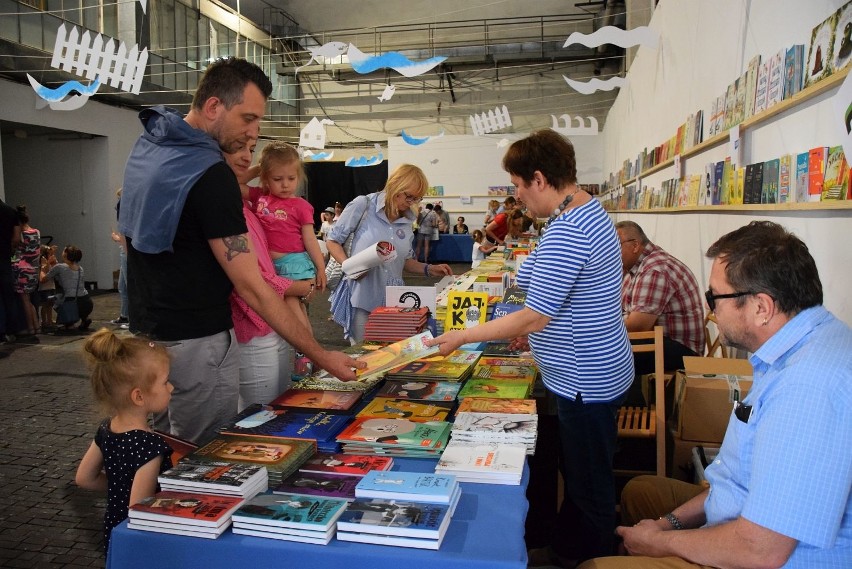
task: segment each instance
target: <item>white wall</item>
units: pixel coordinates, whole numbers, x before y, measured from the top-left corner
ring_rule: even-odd
[[[703,108],[706,121],[712,98],[723,94],[728,85],[741,75],[754,55],[768,56],[795,43],[809,44],[812,29],[843,4],[846,0],[718,0],[710,3],[697,0],[664,0],[660,2],[649,25],[660,34],[660,49],[640,48],[628,74],[629,85],[622,88],[607,119],[603,135],[603,166],[605,175],[620,168],[626,158],[633,160],[644,147],[655,147],[672,136],[690,113]],[[825,292],[825,306],[848,323],[852,323],[852,302],[848,290],[852,252],[842,244],[852,228],[852,210],[821,211],[694,213],[613,213],[614,220],[631,219],[642,225],[651,239],[690,265],[702,285],[707,283],[710,264],[702,255],[716,238],[755,219],[769,219],[787,226],[806,242],[817,262]],[[745,163],[764,161],[784,153],[799,153],[816,146],[839,144],[841,134],[831,122],[833,89],[749,132],[744,137]],[[724,144],[685,161],[686,175],[702,172],[706,163],[724,159],[728,150]],[[662,180],[674,177],[671,167],[644,179],[643,184],[659,188]]]
[[[459,135],[445,136],[433,139],[421,145],[409,145],[399,137],[389,138],[388,172],[392,172],[400,164],[408,163],[416,165],[424,171],[431,186],[444,186],[445,198],[426,197],[425,202],[435,202],[441,200],[453,224],[459,215],[464,216],[471,232],[476,228],[481,228],[488,201],[493,198],[501,201],[506,198],[498,196],[487,197],[488,186],[511,186],[509,175],[500,167],[507,148],[498,147],[497,143],[504,138],[514,141],[527,135],[518,133],[509,135],[500,134],[479,136]],[[575,149],[580,183],[601,183],[601,159],[602,137],[598,136],[577,136],[572,139]],[[462,204],[459,196],[472,196],[472,204]]]
[[[80,109],[73,111],[55,111],[35,108],[36,96],[31,87],[0,80],[0,120],[51,127],[90,136],[35,136],[24,138],[6,137],[0,147],[1,160],[0,193],[10,205],[27,204],[31,219],[31,224],[45,234],[54,236],[54,242],[60,249],[67,244],[74,244],[80,247],[84,255],[81,264],[86,271],[86,280],[97,281],[100,288],[112,288],[112,274],[119,266],[117,246],[111,241],[110,232],[115,225],[115,192],[122,184],[125,163],[132,146],[142,131],[136,112],[91,101]]]

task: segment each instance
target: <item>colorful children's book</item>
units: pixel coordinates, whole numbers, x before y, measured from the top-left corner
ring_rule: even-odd
[[[277,483],[294,471],[306,460],[316,452],[316,442],[310,439],[303,439],[224,434],[220,434],[210,442],[191,453],[187,458],[198,461],[217,462],[222,461],[265,466],[269,474],[270,485]]]
[[[483,364],[475,367],[472,377],[477,378],[504,379],[523,379],[529,381],[534,381],[537,373],[537,368],[533,365],[516,365],[512,364],[506,365],[487,365]]]
[[[814,147],[809,152],[808,175],[808,201],[815,202],[820,202],[824,183],[825,165],[828,154],[828,147]]]
[[[451,381],[456,382],[461,381],[469,377],[473,368],[473,364],[469,363],[460,364],[454,363],[434,361],[424,361],[418,360],[392,369],[387,372],[387,379],[405,380],[416,379],[447,381]]]
[[[456,494],[458,487],[458,483],[454,475],[441,475],[429,473],[394,471],[370,472],[360,479],[356,487],[355,492],[357,498],[378,498],[390,500],[409,500],[428,503],[451,504]]]
[[[297,471],[289,476],[280,483],[272,487],[273,494],[303,494],[328,498],[335,498],[347,500],[355,499],[355,488],[361,476],[332,474]]]
[[[796,155],[795,172],[795,200],[790,200],[801,203],[809,201],[808,191],[809,183],[809,152],[803,152]]]
[[[445,445],[449,435],[451,423],[443,421],[417,422],[405,419],[391,419],[360,417],[356,417],[351,425],[338,435],[338,442],[349,442],[391,445],[396,447],[409,448],[440,449]]]
[[[455,330],[460,330],[470,328],[485,322],[487,312],[488,294],[484,292],[462,292],[454,291],[449,293],[447,301],[446,317],[444,327],[444,331]]]
[[[298,409],[310,409],[344,413],[350,412],[355,404],[362,398],[362,392],[347,392],[290,388],[273,400],[269,405]]]
[[[793,158],[791,154],[783,154],[779,160],[779,174],[778,197],[778,203],[787,203],[791,201],[792,178]]]
[[[834,146],[829,149],[826,160],[825,173],[823,187],[821,197],[821,201],[835,200],[843,200],[847,199],[849,171],[848,166],[842,146]]]
[[[258,495],[245,503],[232,514],[234,524],[246,523],[267,526],[271,528],[289,528],[318,531],[324,532],[334,527],[335,523],[345,509],[348,502],[341,499],[312,496],[301,494],[267,494]]]
[[[401,501],[380,499],[358,498],[347,506],[346,510],[337,521],[338,531],[374,534],[385,536],[397,536],[436,540],[444,536],[450,521],[449,509],[447,505],[407,501]]]
[[[403,418],[418,422],[427,421],[446,421],[455,403],[447,401],[421,401],[397,398],[376,397],[355,416],[360,417],[385,418]]]
[[[454,401],[461,387],[461,383],[440,381],[408,380],[397,381],[393,380],[386,380],[385,384],[376,391],[376,397],[398,398],[431,401]]]
[[[362,476],[371,470],[381,471],[390,469],[393,463],[393,458],[385,456],[365,455],[342,453],[318,453],[303,463],[299,470],[303,472],[314,472],[338,475]]]
[[[358,359],[367,363],[367,367],[357,371],[359,381],[377,377],[383,377],[387,371],[394,368],[438,352],[438,346],[427,347],[423,341],[434,338],[430,332],[426,331],[362,355]]]
[[[229,522],[232,514],[245,501],[239,497],[183,492],[161,491],[152,496],[145,498],[129,507],[128,516],[131,520],[140,519],[186,525],[197,526],[219,527]]]
[[[325,411],[311,412],[296,411],[270,405],[252,404],[244,410],[228,424],[219,431],[226,433],[244,435],[267,436],[315,439],[320,448],[328,448],[325,443],[333,442],[336,436],[351,420],[350,415],[334,414]],[[336,450],[333,445],[329,450]]]
[[[456,413],[466,412],[471,413],[503,413],[534,414],[538,412],[535,399],[524,399],[477,397],[468,397],[461,401]]]
[[[533,381],[520,379],[499,379],[495,380],[482,378],[472,378],[465,383],[458,395],[459,400],[468,397],[514,398],[524,399],[529,397],[532,392]]]

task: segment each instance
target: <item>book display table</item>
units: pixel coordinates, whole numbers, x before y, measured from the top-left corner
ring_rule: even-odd
[[[528,505],[525,494],[529,481],[529,470],[526,466],[520,486],[462,483],[462,495],[440,550],[436,551],[346,542],[334,539],[327,545],[317,545],[238,535],[229,529],[217,539],[205,539],[127,529],[127,520],[113,530],[106,566],[110,569],[142,569],[192,567],[208,569],[270,568],[283,569],[314,567],[344,567],[348,569],[461,569],[526,569],[527,558],[524,536],[524,526]],[[392,470],[433,472],[437,460],[427,459],[395,458]]]

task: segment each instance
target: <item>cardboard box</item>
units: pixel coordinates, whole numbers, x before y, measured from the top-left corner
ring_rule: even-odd
[[[695,471],[693,461],[693,450],[696,446],[713,447],[719,446],[719,443],[708,441],[700,442],[684,440],[677,436],[672,428],[667,428],[667,443],[668,476],[675,479],[690,482],[695,482]]]
[[[742,400],[750,389],[753,370],[749,361],[742,359],[695,357],[684,357],[684,370],[679,370],[676,377],[675,400],[673,421],[676,426],[676,436],[683,440],[690,441],[718,443],[722,441],[735,400]]]

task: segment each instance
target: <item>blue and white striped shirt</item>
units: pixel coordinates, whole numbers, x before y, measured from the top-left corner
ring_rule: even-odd
[[[529,335],[530,345],[546,387],[558,395],[574,401],[579,392],[584,402],[608,402],[616,399],[627,391],[634,377],[633,358],[621,312],[622,266],[619,240],[611,220],[598,202],[593,201],[565,212],[551,223],[539,243],[518,271],[517,284],[527,292],[525,306],[552,319],[543,330]]]

